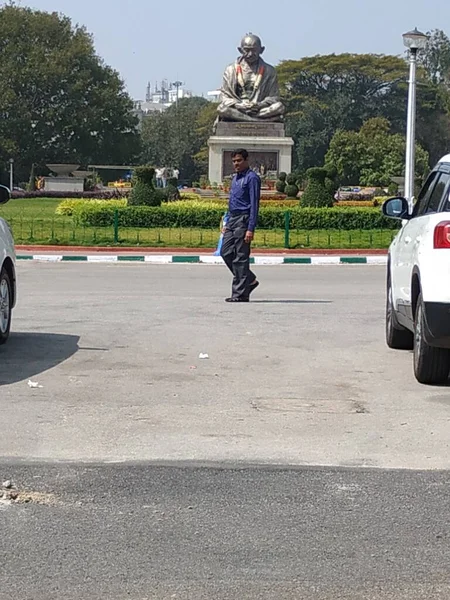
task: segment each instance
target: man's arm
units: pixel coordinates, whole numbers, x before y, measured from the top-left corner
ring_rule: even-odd
[[[257,222],[258,216],[260,199],[261,189],[261,181],[258,175],[250,177],[249,185],[250,207],[250,215],[248,229],[248,233],[254,234]]]

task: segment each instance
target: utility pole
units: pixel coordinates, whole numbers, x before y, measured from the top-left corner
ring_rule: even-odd
[[[405,174],[405,196],[408,201],[411,213],[413,205],[415,182],[415,142],[416,120],[416,78],[417,56],[418,52],[426,47],[428,36],[420,32],[416,29],[403,35],[404,45],[409,49],[409,72],[408,103],[407,122],[406,145]]]
[[[13,185],[14,177],[14,160],[15,159],[11,158],[9,160],[10,170],[10,174],[9,172],[10,178],[10,191],[12,194],[14,183]]]

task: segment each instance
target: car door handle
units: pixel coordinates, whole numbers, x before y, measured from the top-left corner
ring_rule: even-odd
[[[406,244],[410,244],[412,240],[412,238],[408,236],[407,235],[404,239],[404,243]]]

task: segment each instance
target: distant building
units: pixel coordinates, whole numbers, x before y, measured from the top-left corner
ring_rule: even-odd
[[[209,101],[214,102],[218,102],[220,101],[221,91],[219,90],[215,90],[207,93],[207,97]]]
[[[147,86],[146,97],[146,103],[164,104],[166,107],[175,103],[177,99],[190,98],[193,96],[192,92],[184,88],[183,84],[181,82],[169,83],[167,78],[160,83],[156,83],[153,88],[150,81]]]
[[[170,83],[166,79],[159,83],[156,83],[154,88],[149,81],[146,91],[145,101],[139,100],[135,101],[134,113],[137,117],[139,121],[139,128],[141,127],[142,121],[145,117],[153,113],[163,113],[167,108],[176,103],[177,99],[189,98],[193,97],[192,92],[184,88],[182,82]]]

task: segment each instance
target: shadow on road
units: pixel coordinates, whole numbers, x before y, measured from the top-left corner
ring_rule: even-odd
[[[50,369],[65,361],[78,351],[79,336],[60,334],[38,333],[12,333],[8,343],[0,348],[0,386],[15,383],[32,377]]]
[[[252,300],[252,303],[266,303],[289,304],[329,304],[333,303],[332,301],[320,300],[301,300],[291,299],[293,300],[285,299],[287,300],[279,299],[274,299],[272,300]]]

